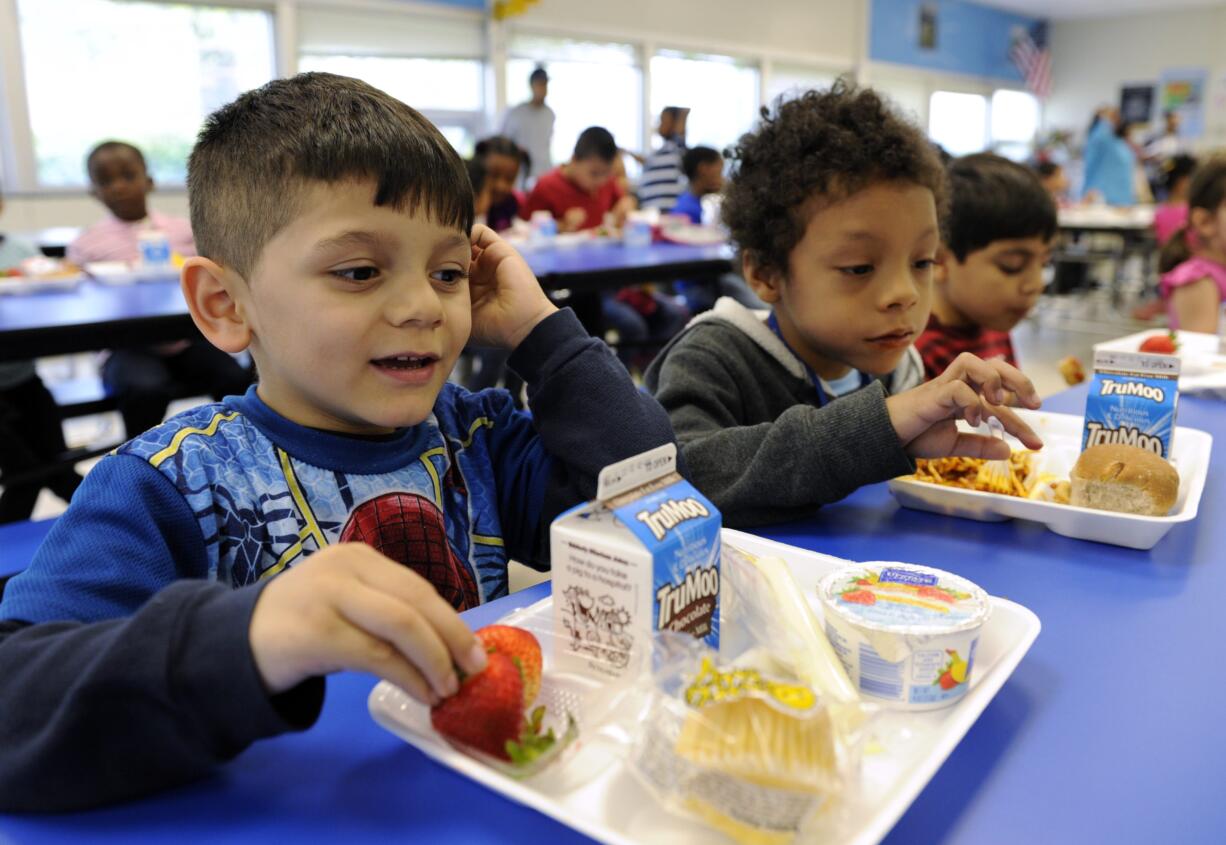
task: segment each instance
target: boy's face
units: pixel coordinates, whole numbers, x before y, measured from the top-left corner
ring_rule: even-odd
[[[935,202],[931,190],[914,184],[879,182],[841,201],[821,208],[809,217],[803,236],[790,253],[788,279],[764,278],[746,261],[746,276],[760,297],[772,306],[787,344],[819,375],[827,379],[843,376],[851,367],[873,375],[884,375],[896,368],[908,348],[926,325],[930,306],[932,268],[939,242]]]
[[[131,150],[125,147],[116,147],[106,149],[96,154],[90,164],[91,193],[96,197],[120,220],[139,221],[147,216],[146,196],[153,189],[153,183],[139,157]]]
[[[692,184],[693,192],[700,196],[721,191],[723,186],[723,161],[711,161],[699,164]]]
[[[373,205],[374,182],[345,182],[334,184],[313,183],[302,189],[301,214],[266,243],[248,284],[235,284],[237,304],[252,334],[251,348],[259,373],[259,395],[280,414],[302,425],[343,433],[377,434],[424,421],[471,332],[471,313],[467,277],[471,256],[470,238],[456,229],[436,224],[421,213],[409,214]]]
[[[570,179],[582,190],[590,194],[595,194],[613,176],[614,168],[614,161],[605,161],[596,156],[592,156],[584,159],[572,159],[568,172]]]
[[[937,316],[945,323],[955,325],[977,325],[997,331],[1010,331],[1035,307],[1044,287],[1042,272],[1051,255],[1051,242],[1037,237],[998,240],[981,249],[969,253],[961,263],[947,250],[941,250],[936,276]]]

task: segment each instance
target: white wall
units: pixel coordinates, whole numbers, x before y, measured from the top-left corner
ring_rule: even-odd
[[[659,47],[701,45],[730,52],[786,54],[816,62],[837,64],[850,69],[860,57],[863,45],[863,8],[867,0],[758,0],[752,3],[741,0],[620,0],[616,2],[597,2],[593,0],[542,0],[509,22],[514,26],[555,30],[652,38]]]
[[[1051,27],[1053,90],[1045,111],[1045,127],[1071,129],[1083,133],[1096,106],[1118,103],[1121,84],[1157,82],[1160,73],[1167,68],[1202,67],[1209,71],[1206,111],[1206,136],[1196,145],[1200,148],[1226,146],[1226,88],[1221,79],[1226,70],[1226,8],[1221,7],[1079,20],[1055,21]]]

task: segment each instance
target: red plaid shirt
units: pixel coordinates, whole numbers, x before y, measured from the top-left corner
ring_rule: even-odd
[[[961,352],[969,352],[983,359],[1002,358],[1011,365],[1018,366],[1009,333],[986,329],[978,326],[958,327],[944,326],[935,315],[930,315],[929,323],[915,343],[923,361],[926,379],[930,380],[941,374]]]

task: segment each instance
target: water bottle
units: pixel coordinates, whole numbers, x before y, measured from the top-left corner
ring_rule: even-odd
[[[534,247],[547,246],[558,233],[557,222],[548,210],[539,210],[532,213],[530,221],[531,229],[530,242]]]
[[[169,240],[164,232],[154,229],[144,229],[139,234],[138,238],[139,260],[140,265],[146,268],[162,268],[171,265],[171,250]]]
[[[623,244],[628,247],[645,247],[650,245],[652,241],[652,227],[649,221],[632,212],[625,221],[622,234]]]

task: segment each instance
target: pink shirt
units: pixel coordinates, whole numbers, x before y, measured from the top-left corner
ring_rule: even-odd
[[[1178,328],[1178,320],[1171,303],[1171,295],[1175,288],[1194,283],[1206,278],[1212,279],[1218,287],[1220,301],[1226,301],[1226,265],[1201,257],[1193,257],[1161,276],[1160,292],[1163,299],[1167,302],[1170,326],[1173,330]]]
[[[1179,229],[1187,225],[1189,213],[1187,203],[1163,204],[1155,211],[1153,225],[1157,242],[1159,246],[1165,245]]]
[[[67,248],[67,258],[77,264],[100,261],[135,261],[139,258],[138,234],[145,228],[153,228],[166,233],[172,250],[184,256],[194,256],[196,252],[190,225],[187,220],[163,215],[155,211],[150,211],[147,220],[133,222],[123,221],[110,215],[82,232]]]

